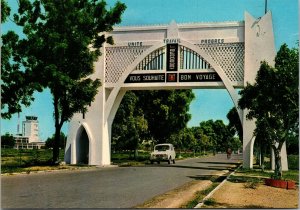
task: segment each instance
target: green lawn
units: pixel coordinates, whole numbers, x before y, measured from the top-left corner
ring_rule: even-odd
[[[44,149],[36,150],[38,149],[27,150],[5,149],[1,149],[1,173],[7,173],[20,172],[27,171],[29,167],[36,166],[50,166],[52,161],[52,150],[48,149]],[[60,159],[63,160],[64,158],[64,151],[60,149]]]
[[[289,155],[288,158],[288,164],[289,170],[287,171],[283,171],[283,175],[282,178],[288,180],[293,180],[299,183],[299,156],[297,155]],[[246,176],[269,178],[273,175],[273,171],[270,170],[270,168],[268,168],[264,171],[263,171],[256,165],[254,165],[254,169],[245,169],[241,168],[237,170],[237,173],[239,173]]]

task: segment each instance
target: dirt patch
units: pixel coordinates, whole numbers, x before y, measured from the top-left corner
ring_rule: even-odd
[[[267,186],[262,183],[258,185],[256,189],[245,188],[245,183],[234,183],[227,181],[223,186],[214,193],[210,199],[211,204],[202,206],[202,208],[298,208],[299,194],[299,189],[289,190],[283,189]]]
[[[197,191],[199,191],[204,190],[209,187],[212,183],[210,180],[197,180],[187,183],[180,187],[161,195],[155,197],[148,201],[143,204],[139,205],[133,208],[179,208],[184,205],[190,201],[194,198]]]
[[[197,192],[202,191],[208,188],[212,185],[213,182],[211,180],[215,181],[222,177],[229,172],[228,170],[224,170],[222,171],[218,171],[208,175],[211,178],[202,180],[200,179],[191,181],[175,189],[161,195],[159,195],[141,204],[134,207],[132,208],[181,208],[191,201],[197,196]]]
[[[235,182],[227,181],[199,208],[236,208],[234,209],[252,208],[256,209],[261,208],[299,208],[299,187],[293,190],[289,190],[267,186],[262,182],[257,182],[254,187],[247,182]],[[135,208],[181,208],[191,201],[196,198],[197,192],[205,190],[212,185],[212,181],[208,180],[195,180],[162,195],[157,196],[141,205],[136,206]]]

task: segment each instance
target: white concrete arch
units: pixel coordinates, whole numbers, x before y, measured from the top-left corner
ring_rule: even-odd
[[[262,60],[272,63],[276,54],[275,49],[272,21],[272,17],[270,12],[257,20],[245,11],[245,21],[239,21],[208,23],[198,23],[178,24],[174,22],[168,25],[116,27],[110,34],[114,37],[115,45],[111,46],[105,45],[102,53],[95,65],[95,71],[94,78],[99,78],[103,83],[94,101],[88,109],[84,119],[80,113],[74,115],[70,123],[68,138],[65,151],[68,156],[65,160],[74,164],[77,163],[76,156],[76,140],[79,130],[85,128],[89,141],[89,165],[110,165],[111,133],[112,122],[126,90],[133,89],[169,89],[192,88],[226,88],[235,106],[238,107],[239,96],[234,87],[244,88],[248,83],[253,83]],[[170,60],[168,48],[163,61],[163,69],[155,70],[145,73],[140,69],[135,69],[149,54],[165,46],[171,47],[175,46],[167,44],[177,44],[192,51],[200,56],[210,65],[211,69],[206,69],[198,74],[197,69],[180,70],[180,66],[174,70],[165,68]],[[246,119],[247,110],[242,111],[238,109],[239,114],[243,127],[243,167],[252,169],[253,143],[253,132],[255,128],[255,121]],[[219,75],[217,80],[185,80],[179,75],[188,75]],[[142,80],[144,73],[150,77],[154,75],[163,75],[158,79]],[[177,64],[181,64],[180,53],[178,53]],[[259,26],[261,33],[257,33],[255,25]]]

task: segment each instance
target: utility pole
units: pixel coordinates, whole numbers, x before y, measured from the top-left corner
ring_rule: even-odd
[[[267,0],[265,0],[265,15],[267,12]]]
[[[21,134],[20,133],[20,114],[18,111],[18,118],[17,131],[17,135]]]

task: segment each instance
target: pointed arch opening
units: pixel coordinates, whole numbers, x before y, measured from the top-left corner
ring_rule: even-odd
[[[85,128],[82,125],[78,131],[76,139],[76,159],[78,164],[89,164],[89,152],[90,148],[89,147],[89,143],[90,141],[87,133]]]

